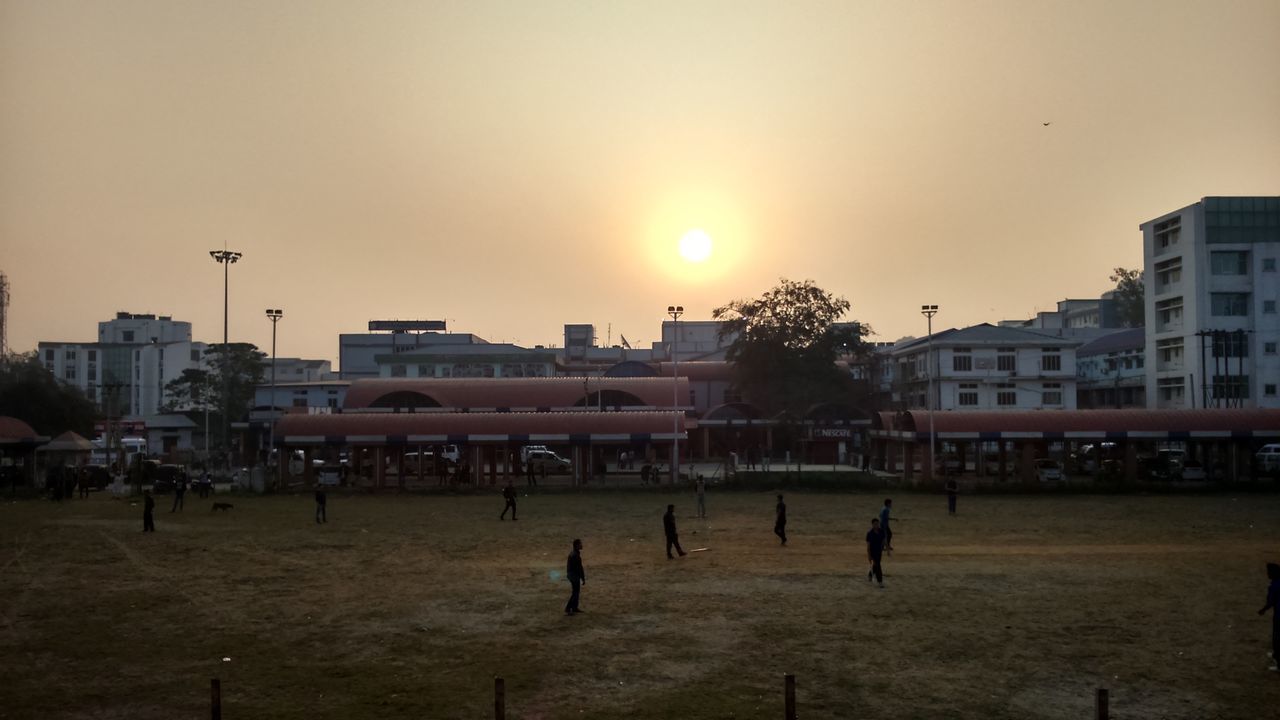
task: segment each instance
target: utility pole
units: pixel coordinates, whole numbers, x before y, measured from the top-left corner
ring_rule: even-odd
[[[928,325],[927,363],[928,367],[928,411],[930,435],[930,456],[929,461],[930,477],[936,479],[936,441],[934,429],[934,407],[935,403],[934,392],[934,363],[932,343],[932,331],[931,327],[932,318],[938,311],[938,305],[921,305],[921,313],[927,317]]]
[[[228,472],[230,468],[229,437],[230,410],[229,405],[229,387],[230,383],[229,370],[228,320],[229,302],[229,267],[240,259],[243,254],[239,252],[224,249],[209,251],[210,256],[224,267],[224,329],[222,347],[222,362],[221,373],[223,377],[223,409],[222,438],[223,452],[227,462]]]
[[[677,344],[678,340],[678,319],[684,312],[684,307],[678,305],[668,306],[667,313],[673,318],[673,334],[671,348],[673,367],[673,422],[672,476],[672,484],[676,485],[679,481],[679,465],[680,461],[678,436],[680,405],[679,399],[678,366]]]
[[[268,464],[274,456],[274,425],[276,417],[276,331],[278,322],[283,316],[283,311],[279,309],[266,309],[266,315],[272,324],[272,352],[271,375],[271,390],[268,455]]]

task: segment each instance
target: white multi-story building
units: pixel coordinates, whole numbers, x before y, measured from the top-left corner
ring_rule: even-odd
[[[1280,197],[1205,197],[1201,201],[1139,225],[1143,235],[1147,325],[1145,337],[1147,407],[1152,408],[1229,407],[1279,408],[1280,358],[1276,351],[1280,335],[1280,273]]]
[[[422,320],[374,320],[368,322],[368,333],[343,333],[339,335],[339,379],[348,380],[382,376],[381,366],[398,364],[378,360],[383,356],[424,351],[442,351],[441,345],[458,347],[488,344],[486,340],[469,333],[447,333],[444,321]]]
[[[1076,350],[1077,362],[1077,404],[1079,409],[1120,408],[1145,407],[1145,328],[1132,328],[1113,333],[1084,344]]]
[[[98,342],[39,342],[38,353],[42,365],[62,381],[79,388],[104,411],[116,417],[155,415],[165,403],[164,387],[169,382],[181,376],[184,370],[204,367],[205,344],[191,341],[191,323],[172,320],[170,316],[121,312],[112,320],[98,323]]]
[[[1076,349],[1081,340],[1043,332],[981,324],[961,329],[951,329],[936,333],[931,338],[912,338],[882,351],[881,393],[888,394],[889,406],[899,409],[925,409],[929,406],[928,397],[930,356],[933,360],[934,408],[938,410],[1027,410],[1076,408]]]

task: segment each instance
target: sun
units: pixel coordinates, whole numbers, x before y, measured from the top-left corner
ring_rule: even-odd
[[[701,263],[709,259],[712,253],[712,239],[706,232],[700,229],[691,229],[682,236],[679,242],[679,254],[687,261],[693,263]]]

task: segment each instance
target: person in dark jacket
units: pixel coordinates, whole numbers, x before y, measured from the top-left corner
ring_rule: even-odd
[[[783,500],[783,495],[777,494],[777,498],[774,533],[780,538],[781,544],[785,546],[787,542],[785,528],[787,520],[786,515],[786,506]]]
[[[666,550],[668,559],[673,559],[671,552],[673,546],[681,557],[687,554],[681,547],[679,543],[674,514],[674,505],[667,505],[667,511],[663,517],[664,530],[666,541]]]
[[[173,504],[171,508],[171,513],[184,509],[184,498],[187,485],[187,480],[184,472],[178,476],[174,486],[174,497]]]
[[[567,559],[567,567],[566,572],[572,588],[571,596],[565,608],[566,615],[572,615],[582,612],[579,605],[581,587],[586,579],[581,557],[582,541],[575,538],[572,543],[572,550]]]
[[[1272,611],[1273,620],[1272,625],[1272,662],[1269,669],[1273,671],[1280,671],[1280,564],[1272,563],[1267,563],[1266,567],[1267,575],[1270,581],[1267,592],[1265,605],[1258,611],[1258,615],[1265,615],[1268,610]]]
[[[315,518],[317,524],[323,523],[327,523],[327,495],[322,486],[315,489],[315,501],[316,503]]]
[[[517,520],[516,511],[516,502],[517,494],[510,480],[509,480],[502,492],[505,501],[505,505],[504,509],[500,515],[500,520],[505,520],[505,515],[508,510],[511,510],[513,522]]]
[[[948,478],[945,484],[945,489],[948,499],[948,515],[956,515],[956,511],[958,492],[958,481],[954,478]]]
[[[878,518],[874,518],[871,522],[871,528],[866,536],[867,554],[870,567],[867,580],[871,581],[874,576],[880,587],[884,587],[881,562],[883,553],[887,540]]]
[[[155,532],[154,516],[155,502],[149,490],[144,491],[144,510],[143,514],[144,532]]]

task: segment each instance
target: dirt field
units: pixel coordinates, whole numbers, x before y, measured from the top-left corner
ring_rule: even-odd
[[[506,677],[508,718],[781,718],[783,672],[796,673],[801,718],[1090,718],[1093,688],[1110,687],[1114,718],[1258,718],[1279,716],[1280,675],[1266,670],[1270,621],[1256,616],[1265,592],[1264,560],[1280,558],[1280,496],[1114,497],[962,497],[958,517],[947,517],[941,496],[903,494],[896,499],[895,546],[883,591],[867,583],[862,538],[880,495],[789,493],[791,544],[781,549],[772,534],[772,494],[712,492],[709,522],[694,519],[692,496],[630,491],[521,497],[519,522],[498,522],[501,499],[487,496],[332,496],[327,526],[314,525],[310,497],[234,498],[230,514],[211,514],[208,502],[189,496],[184,514],[172,515],[161,497],[155,535],[141,534],[140,508],[102,496],[64,503],[21,501],[0,506],[0,718],[208,718],[208,678],[223,680],[225,718],[492,718],[492,676]],[[569,585],[558,578],[572,537],[583,537],[587,575],[580,617],[562,615]],[[668,501],[677,503],[683,545],[711,549],[671,562],[663,556],[660,515]]]

